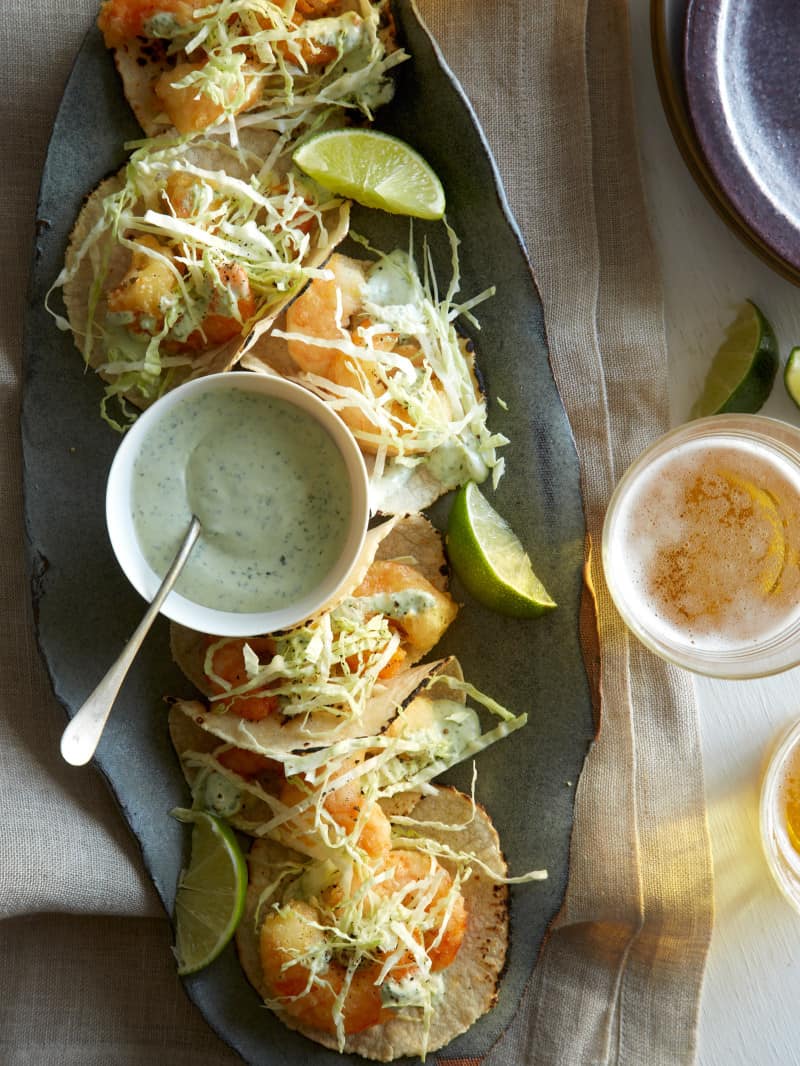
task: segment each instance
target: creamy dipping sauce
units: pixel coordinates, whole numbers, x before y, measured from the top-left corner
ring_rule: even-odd
[[[156,574],[164,576],[195,513],[200,520],[203,531],[176,586],[181,595],[205,607],[231,612],[260,612],[283,609],[315,591],[335,566],[345,545],[351,514],[350,485],[345,460],[328,432],[308,413],[283,400],[238,388],[198,392],[175,404],[151,430],[134,464],[131,500],[134,526],[142,553]]]

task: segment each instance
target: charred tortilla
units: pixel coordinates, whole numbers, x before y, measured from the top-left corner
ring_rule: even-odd
[[[462,887],[468,913],[467,933],[454,962],[442,972],[445,992],[433,1016],[426,1050],[434,1052],[462,1033],[495,1004],[499,979],[505,962],[508,939],[508,894],[506,886],[497,883],[476,866]],[[487,813],[477,804],[474,819],[472,800],[452,788],[438,788],[435,794],[421,799],[411,814],[421,822],[435,822],[466,827],[451,832],[422,826],[421,833],[460,851],[470,852],[503,878],[507,870],[496,831]],[[255,841],[249,856],[250,877],[245,912],[235,937],[244,972],[263,999],[268,997],[261,970],[256,912],[261,894],[273,880],[273,869],[295,853],[271,841]],[[419,1011],[412,1011],[348,1037],[344,1051],[384,1062],[406,1055],[415,1056],[423,1052],[423,1026]],[[280,1013],[284,1023],[318,1043],[336,1049],[335,1035],[297,1023],[291,1016]]]

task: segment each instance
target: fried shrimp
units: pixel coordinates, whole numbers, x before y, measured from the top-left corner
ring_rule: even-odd
[[[435,646],[454,619],[458,608],[450,595],[437,589],[412,566],[404,563],[377,560],[370,567],[363,581],[352,594],[353,600],[361,601],[366,611],[371,607],[390,616],[390,626],[401,634],[401,650],[412,660],[423,656]]]
[[[209,679],[212,687],[221,694],[229,691],[219,681],[226,682],[229,687],[236,688],[247,684],[248,679],[244,656],[244,645],[248,645],[254,653],[268,660],[274,655],[275,643],[271,638],[234,638],[227,641],[219,642],[213,652],[212,659],[213,680]],[[233,696],[224,702],[222,709],[236,716],[249,721],[260,721],[276,711],[279,702],[277,697],[264,690]]]
[[[214,98],[198,92],[194,79],[204,71],[205,63],[180,63],[160,76],[154,86],[154,93],[161,103],[172,125],[182,134],[200,132],[214,125],[226,114],[235,115],[254,106],[262,93],[263,77],[258,68],[250,64],[244,64],[241,74],[244,84],[240,87],[232,84],[224,85]]]
[[[407,56],[396,47],[385,0],[305,0],[281,4],[265,0],[214,0],[104,0],[97,22],[107,46],[114,50],[130,101],[147,134],[154,136],[171,126],[186,135],[209,129],[245,111],[263,110],[266,125],[281,119],[302,126],[311,122],[317,112],[331,107],[356,108],[371,119],[374,108],[390,100],[394,89],[387,72]]]
[[[110,291],[107,298],[108,311],[112,313],[131,316],[131,327],[138,330],[144,330],[144,318],[155,324],[155,333],[163,322],[162,300],[170,297],[177,287],[179,274],[168,246],[152,236],[144,235],[133,242],[129,266],[119,285]]]
[[[176,28],[187,28],[191,26],[195,17],[195,10],[206,7],[208,0],[105,0],[98,15],[97,24],[103,35],[106,46],[110,48],[119,48],[124,46],[129,40],[148,36],[148,27],[153,24],[152,20],[160,17],[163,23],[168,18]]]
[[[424,989],[431,976],[447,968],[455,959],[467,930],[467,909],[462,893],[448,872],[435,857],[409,850],[388,850],[370,867],[360,869],[345,893],[336,883],[311,899],[290,899],[269,911],[259,932],[259,956],[268,994],[286,1014],[314,1028],[341,1035],[359,1032],[388,1019],[410,990],[415,1005],[423,1005],[425,994],[414,996],[413,988]]]
[[[375,859],[385,856],[391,848],[391,823],[379,804],[365,795],[358,777],[350,778],[348,773],[358,763],[355,759],[341,765],[336,776],[319,795],[319,802],[308,803],[314,799],[314,792],[296,779],[288,779],[281,790],[280,801],[289,808],[303,804],[303,809],[287,823],[288,841],[294,848],[314,854],[314,845],[321,842],[327,847],[335,850],[347,847],[351,853]],[[335,781],[343,775],[349,778],[338,786]]]
[[[309,955],[327,950],[325,930],[318,927],[320,915],[315,907],[302,901],[296,901],[268,915],[261,929],[259,947],[264,978],[271,995],[280,1002],[286,1013],[304,1023],[327,1032],[336,1032],[335,1011],[344,992],[344,998],[340,1008],[346,1033],[360,1032],[384,1020],[388,1013],[382,1006],[380,986],[376,983],[381,967],[376,963],[362,966],[351,973],[343,963],[333,960],[316,976],[302,960]]]
[[[427,419],[440,423],[450,422],[453,413],[442,383],[433,379],[419,340],[376,322],[365,308],[368,263],[357,261],[337,253],[325,264],[332,277],[317,279],[288,307],[286,319],[288,353],[303,372],[324,379],[340,388],[343,400],[337,411],[354,433],[364,451],[375,453],[381,444],[381,435],[388,423],[392,434],[403,441],[387,442],[387,454],[427,451],[427,443],[416,439],[414,405],[408,398],[409,387],[424,390]]]
[[[348,694],[357,688],[365,700],[377,682],[385,682],[429,652],[438,643],[459,609],[449,594],[436,588],[412,564],[375,560],[361,583],[344,602],[320,619],[282,634],[256,638],[205,638],[204,686],[216,711],[255,722],[276,713],[299,714],[315,709],[302,694],[313,690],[326,701],[321,705],[332,711],[337,705],[347,706]],[[319,652],[319,642],[324,641],[324,655]]]

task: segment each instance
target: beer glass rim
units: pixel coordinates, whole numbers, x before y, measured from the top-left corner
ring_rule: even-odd
[[[630,602],[612,564],[612,543],[621,508],[640,474],[656,460],[689,442],[723,437],[734,440],[756,443],[789,461],[797,470],[800,484],[800,429],[780,420],[761,415],[721,414],[695,420],[675,427],[652,442],[624,472],[609,500],[602,531],[602,561],[606,583],[617,610],[630,631],[653,652],[672,663],[696,673],[717,678],[736,679],[755,678],[776,674],[800,664],[800,617],[794,618],[779,632],[740,648],[714,649],[698,648],[688,640],[671,639],[648,625],[649,619]]]
[[[759,809],[759,823],[762,845],[767,863],[775,881],[785,898],[796,910],[800,912],[800,856],[792,846],[785,829],[781,826],[778,814],[778,792],[787,763],[800,742],[800,721],[795,721],[783,732],[771,756],[762,784]]]

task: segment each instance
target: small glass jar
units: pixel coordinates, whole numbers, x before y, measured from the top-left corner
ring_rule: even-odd
[[[800,837],[800,752],[800,722],[796,722],[784,733],[771,758],[762,785],[760,804],[760,832],[766,860],[776,882],[787,900],[796,910],[800,911]]]
[[[610,500],[603,531],[602,558],[608,589],[625,623],[646,646],[667,660],[697,673],[726,678],[758,677],[776,673],[800,663],[800,429],[764,416],[731,414],[700,419],[672,430],[653,443],[624,474]]]

